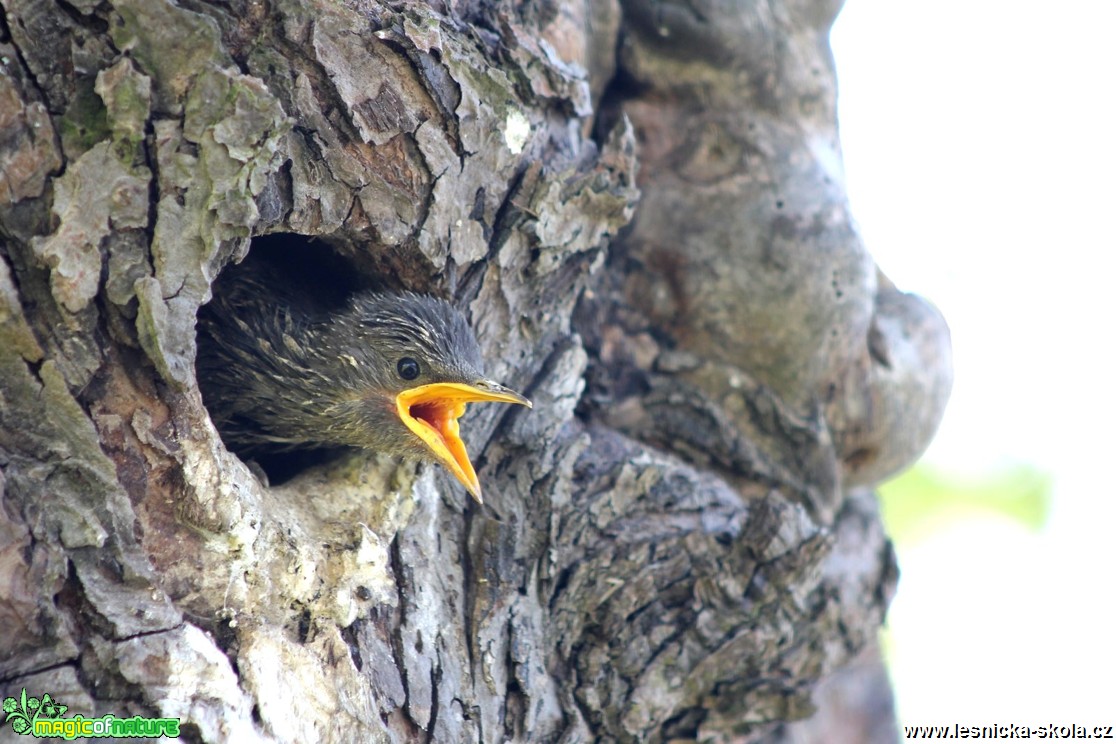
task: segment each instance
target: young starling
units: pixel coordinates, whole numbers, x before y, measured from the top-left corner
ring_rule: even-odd
[[[397,456],[441,462],[480,503],[481,487],[459,432],[458,420],[470,402],[489,401],[532,405],[525,397],[484,377],[477,339],[462,314],[445,301],[411,293],[356,292],[339,305],[329,306],[306,290],[269,279],[267,272],[241,270],[217,280],[214,299],[199,313],[198,381],[207,407],[227,446],[243,455],[304,447],[355,446]]]

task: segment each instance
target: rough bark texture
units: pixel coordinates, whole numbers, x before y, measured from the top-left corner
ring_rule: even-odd
[[[692,6],[644,2],[514,3],[138,0],[0,0],[0,693],[46,691],[78,713],[182,717],[187,739],[210,741],[786,741],[786,722],[809,715],[814,684],[873,641],[898,575],[869,487],[917,458],[939,420],[950,385],[949,335],[937,311],[882,279],[851,226],[842,181],[827,31],[840,4],[813,0]],[[219,271],[244,257],[255,239],[259,251],[280,242],[339,258],[361,280],[442,294],[469,311],[494,377],[531,396],[534,411],[479,407],[462,424],[488,498],[478,509],[444,473],[357,452],[314,464],[272,487],[224,448],[205,411],[194,376],[194,319]]]

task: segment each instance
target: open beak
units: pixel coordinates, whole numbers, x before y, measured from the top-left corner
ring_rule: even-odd
[[[404,424],[424,442],[438,460],[461,482],[478,503],[483,503],[479,481],[459,433],[458,419],[465,411],[469,402],[499,402],[520,404],[531,408],[531,402],[520,394],[491,381],[482,380],[472,384],[456,383],[433,383],[405,390],[396,396],[397,412]]]

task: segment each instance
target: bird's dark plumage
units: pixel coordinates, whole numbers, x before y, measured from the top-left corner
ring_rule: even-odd
[[[226,444],[243,455],[299,447],[342,445],[364,447],[388,454],[443,461],[465,459],[466,470],[476,481],[461,444],[461,458],[440,452],[440,442],[453,450],[458,417],[468,401],[491,400],[526,403],[525,399],[483,378],[480,349],[464,316],[444,300],[409,293],[356,292],[341,304],[325,303],[307,291],[277,280],[273,273],[242,271],[218,279],[212,300],[199,315],[198,381],[207,407]]]

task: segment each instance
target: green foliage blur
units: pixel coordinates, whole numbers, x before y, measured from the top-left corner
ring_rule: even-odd
[[[1029,465],[1020,465],[993,472],[970,476],[942,472],[925,465],[917,465],[878,489],[883,519],[889,534],[898,546],[914,544],[957,522],[979,517],[998,516],[1014,521],[1036,532],[1045,524],[1051,508],[1052,476]]]

